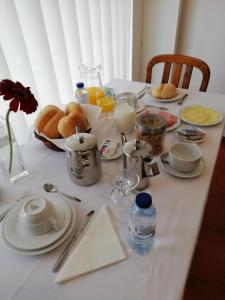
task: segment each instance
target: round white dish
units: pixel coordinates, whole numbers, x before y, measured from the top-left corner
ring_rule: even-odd
[[[167,99],[157,98],[153,97],[152,93],[151,92],[152,89],[151,89],[147,90],[148,95],[152,98],[150,99],[152,99],[158,102],[170,102],[177,101],[182,97],[184,92],[181,91],[177,89],[177,95],[171,98]]]
[[[176,135],[179,140],[179,141],[190,142],[198,144],[199,143],[203,143],[201,142],[205,141],[206,137],[205,135],[204,137],[200,139],[197,139],[193,140],[195,139],[190,139],[183,137],[180,135],[176,133]]]
[[[169,132],[177,128],[180,124],[180,120],[178,117],[177,120],[172,126],[168,127],[167,127],[166,131]]]
[[[161,166],[163,170],[176,177],[181,178],[192,178],[196,177],[200,175],[204,172],[205,168],[205,162],[203,158],[200,159],[200,162],[198,166],[194,171],[186,173],[178,171],[172,168],[169,163],[164,161],[162,158],[163,155],[166,155],[164,154],[163,153],[160,157],[159,162],[160,160],[160,166]]]
[[[119,143],[119,144],[113,155],[109,158],[103,157],[105,156],[100,156],[101,160],[113,160],[118,158],[122,155],[123,151],[122,145]]]
[[[65,232],[68,228],[70,224],[72,215],[71,210],[66,200],[62,199],[57,199],[57,197],[54,201],[50,201],[54,206],[56,214],[58,217],[58,222],[61,228],[58,230],[51,230],[45,234],[37,235],[33,235],[29,233],[24,225],[20,223],[19,216],[19,212],[23,204],[22,205],[18,205],[12,210],[10,212],[5,219],[4,228],[5,235],[10,244],[19,249],[26,250],[35,250],[43,248],[48,246],[53,243],[61,237]]]
[[[188,124],[204,127],[208,127],[216,125],[220,123],[223,119],[223,114],[220,112],[214,109],[213,110],[217,112],[219,115],[218,119],[216,121],[209,124],[202,124],[201,122],[197,123],[199,122],[192,122],[187,119],[181,115],[183,110],[187,108],[191,108],[193,106],[187,106],[183,108],[180,111],[179,116],[181,120]]]
[[[1,238],[4,245],[7,248],[12,252],[19,255],[30,256],[40,255],[48,252],[51,251],[62,244],[66,239],[73,235],[76,227],[76,222],[77,220],[75,207],[73,206],[68,202],[68,204],[71,210],[72,216],[72,218],[68,228],[62,236],[55,242],[46,247],[40,249],[34,250],[25,250],[17,248],[10,244],[10,243],[5,236],[4,223],[3,224],[1,232]]]

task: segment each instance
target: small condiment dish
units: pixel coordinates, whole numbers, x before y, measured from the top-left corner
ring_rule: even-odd
[[[58,227],[60,227],[57,221],[57,215],[54,208],[52,203],[46,199],[44,198],[35,198],[29,200],[24,203],[19,213],[19,220],[23,227],[29,234],[34,235],[41,235],[46,233],[50,231],[51,230],[56,230],[61,229]]]
[[[169,150],[169,154],[168,158],[170,166],[173,168],[178,171],[183,172],[191,172],[195,170],[198,166],[200,162],[200,160],[202,156],[202,152],[201,150],[196,144],[187,142],[179,142],[172,145]]]

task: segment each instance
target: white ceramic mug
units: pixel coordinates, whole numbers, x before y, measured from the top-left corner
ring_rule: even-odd
[[[57,216],[57,215],[54,208],[52,203],[49,201],[43,198],[36,198],[28,200],[24,203],[20,211],[19,216],[19,220],[22,225],[23,225],[25,230],[32,235],[41,235],[46,233],[50,231],[51,230],[58,230],[60,227],[58,223]]]
[[[184,142],[180,142],[172,145],[169,150],[169,164],[176,170],[182,172],[191,172],[195,170],[198,166],[199,165],[202,154],[201,150],[197,145],[193,143]]]

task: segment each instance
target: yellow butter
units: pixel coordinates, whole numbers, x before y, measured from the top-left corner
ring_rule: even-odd
[[[192,105],[194,106],[184,108],[181,113],[181,117],[188,122],[190,122],[194,124],[203,125],[208,125],[212,124],[216,122],[220,119],[220,113],[210,108],[199,105]]]

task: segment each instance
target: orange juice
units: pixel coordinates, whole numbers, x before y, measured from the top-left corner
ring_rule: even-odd
[[[102,108],[102,112],[111,112],[115,106],[115,101],[113,97],[108,96],[104,96],[104,97],[97,99],[97,105],[101,107]]]
[[[96,105],[97,103],[97,99],[104,97],[104,92],[101,88],[94,86],[90,87],[87,87],[88,97],[88,102],[89,104],[93,104]]]

